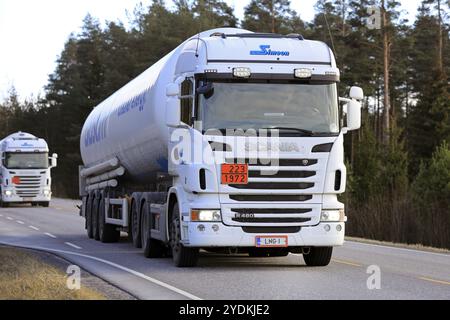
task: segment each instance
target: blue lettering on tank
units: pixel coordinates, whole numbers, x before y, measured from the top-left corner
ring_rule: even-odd
[[[273,51],[269,48],[272,46],[268,45],[260,45],[260,50],[254,50],[250,51],[250,55],[263,56],[269,55],[270,56],[289,56],[291,52],[287,51]]]
[[[146,100],[146,92],[144,92],[134,97],[118,107],[117,109],[117,113],[118,117],[119,117],[135,109],[138,109],[141,113],[144,109]]]

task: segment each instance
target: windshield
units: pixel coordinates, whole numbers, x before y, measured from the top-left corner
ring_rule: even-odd
[[[49,166],[48,153],[6,153],[5,162],[5,166],[9,169],[47,169]]]
[[[202,121],[203,130],[216,129],[242,129],[246,130],[251,128],[258,129],[268,128],[291,129],[300,129],[304,132],[309,131],[313,133],[334,134],[339,133],[337,83],[325,84],[302,84],[280,83],[226,83],[214,82],[209,92],[205,94],[199,94],[199,110],[197,118]]]

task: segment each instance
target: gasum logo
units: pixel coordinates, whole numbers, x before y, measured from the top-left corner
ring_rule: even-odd
[[[25,147],[33,147],[33,145],[28,143],[24,143],[20,146]]]
[[[260,45],[260,50],[258,50],[250,51],[250,55],[255,55],[262,56],[260,55],[277,56],[289,56],[291,52],[287,51],[275,51],[270,49],[271,46],[269,45]]]

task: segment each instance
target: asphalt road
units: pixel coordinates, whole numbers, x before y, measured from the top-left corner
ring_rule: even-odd
[[[243,299],[258,300],[289,299],[429,299],[433,300],[450,299],[450,254],[428,252],[351,242],[347,242],[344,247],[335,249],[332,262],[328,267],[322,268],[307,267],[300,255],[291,255],[279,258],[250,258],[245,255],[230,256],[204,253],[197,268],[187,269],[180,269],[173,266],[171,259],[146,259],[140,250],[136,249],[123,237],[119,243],[111,244],[104,244],[87,238],[84,228],[84,219],[79,216],[75,201],[54,199],[50,208],[20,206],[9,208],[0,208],[0,243],[39,249],[55,253],[71,261],[75,264],[128,292],[140,299],[208,299],[228,300]],[[377,283],[371,272],[380,270],[380,289],[373,288]],[[372,289],[368,288],[368,278],[371,285]]]

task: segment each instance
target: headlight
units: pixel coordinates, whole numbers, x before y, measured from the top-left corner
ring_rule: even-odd
[[[50,190],[44,190],[43,192],[44,196],[49,196],[50,194]]]
[[[4,192],[6,196],[12,196],[12,191],[8,190],[7,190]]]
[[[200,210],[192,209],[191,212],[191,221],[195,221],[200,222],[198,221],[205,222],[218,222],[222,220],[220,210]]]
[[[346,220],[345,212],[344,209],[339,209],[341,210],[330,210],[322,211],[321,218],[321,222],[345,222]]]

